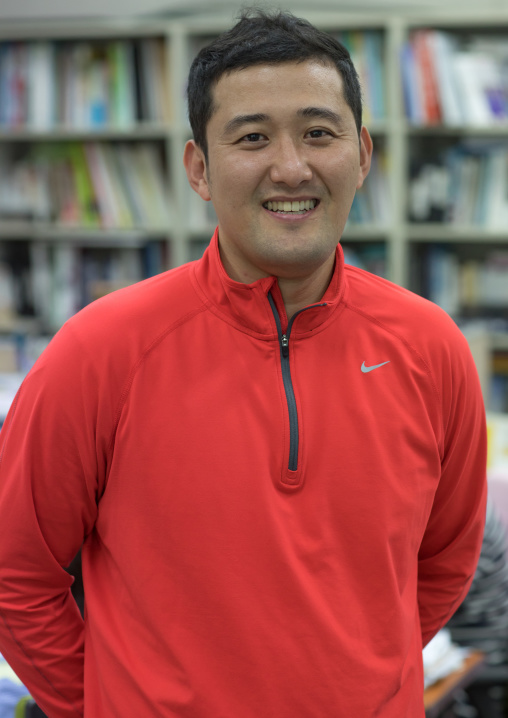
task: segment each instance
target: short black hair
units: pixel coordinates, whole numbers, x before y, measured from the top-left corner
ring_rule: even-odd
[[[207,160],[206,128],[214,112],[212,90],[223,74],[261,64],[277,64],[287,62],[300,62],[311,59],[335,66],[343,81],[345,99],[352,111],[359,135],[362,124],[362,98],[359,78],[347,49],[329,34],[314,27],[310,22],[285,11],[267,11],[257,8],[247,8],[242,11],[239,21],[230,29],[220,35],[198,53],[191,66],[188,79],[187,94],[189,119],[196,144],[202,149]]]

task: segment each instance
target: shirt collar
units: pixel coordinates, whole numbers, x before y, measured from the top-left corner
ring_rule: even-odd
[[[202,258],[194,266],[194,278],[197,290],[206,300],[211,310],[225,320],[243,331],[261,338],[270,339],[276,337],[276,325],[267,294],[271,292],[280,315],[283,328],[285,329],[283,300],[275,276],[262,278],[250,284],[238,282],[229,277],[224,268],[220,257],[217,228]],[[339,243],[337,247],[333,274],[324,296],[317,305],[313,305],[296,316],[292,330],[292,336],[302,337],[324,327],[333,317],[338,308],[342,306],[346,288],[343,251]]]

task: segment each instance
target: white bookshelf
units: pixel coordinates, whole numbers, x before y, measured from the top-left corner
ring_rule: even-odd
[[[159,38],[166,50],[166,71],[171,103],[171,116],[165,121],[136,121],[127,127],[103,126],[95,129],[57,125],[37,131],[24,126],[12,128],[0,127],[0,154],[7,149],[20,158],[32,147],[42,147],[57,143],[97,143],[114,147],[123,144],[135,145],[146,143],[156,146],[161,156],[168,190],[167,199],[172,214],[166,224],[157,227],[137,226],[126,228],[65,226],[61,222],[0,216],[0,247],[17,242],[111,248],[142,247],[150,242],[164,245],[162,270],[180,264],[199,255],[214,229],[213,219],[207,213],[203,203],[188,186],[182,163],[183,147],[191,135],[186,115],[185,86],[188,69],[195,49],[231,25],[231,16],[212,14],[171,21],[120,21],[57,23],[3,23],[0,29],[0,44],[48,42],[104,43]],[[385,154],[387,162],[386,187],[390,200],[388,216],[382,221],[375,217],[362,222],[348,222],[343,238],[344,246],[361,254],[370,247],[385,250],[385,276],[398,284],[419,290],[414,284],[415,256],[424,257],[427,246],[444,245],[466,256],[465,247],[481,254],[482,249],[508,250],[508,226],[492,229],[468,225],[461,226],[437,222],[412,222],[408,210],[412,163],[416,153],[436,152],[439,147],[452,147],[464,142],[492,140],[508,145],[508,123],[478,127],[462,123],[451,125],[442,122],[434,125],[417,124],[406,117],[401,70],[401,51],[408,39],[418,29],[438,29],[462,39],[475,36],[508,37],[508,11],[498,11],[495,15],[466,13],[452,15],[437,11],[427,15],[404,17],[393,15],[331,12],[307,13],[306,18],[331,34],[342,32],[358,39],[373,31],[381,41],[385,116],[365,119],[377,148]]]

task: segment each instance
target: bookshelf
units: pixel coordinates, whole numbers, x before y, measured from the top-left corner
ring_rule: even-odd
[[[23,325],[51,334],[63,320],[38,304],[34,269],[50,285],[55,264],[78,273],[87,271],[98,292],[111,288],[199,257],[216,225],[212,206],[201,201],[188,186],[181,159],[190,130],[186,116],[185,85],[188,68],[196,50],[232,23],[229,15],[212,14],[171,20],[3,24],[0,33],[0,269],[11,268],[16,297],[0,296],[0,313],[4,333],[19,325],[16,309],[21,304],[28,313]],[[375,141],[374,169],[356,200],[342,240],[348,259],[444,304],[456,318],[493,320],[492,337],[506,331],[508,301],[492,302],[481,300],[481,287],[500,280],[508,250],[508,212],[497,182],[508,162],[508,89],[499,86],[499,76],[507,77],[508,11],[454,16],[436,9],[422,16],[312,11],[306,15],[311,22],[341,39],[350,48],[362,78],[366,104],[365,121]],[[477,62],[488,68],[492,116],[487,115],[488,106],[472,115],[443,100],[453,79],[443,57],[458,52],[461,77],[479,77],[470,56],[490,56]],[[78,208],[68,199],[69,189],[86,165],[90,183],[80,183]],[[78,305],[91,291],[81,288],[82,298],[66,299],[69,307]],[[435,94],[425,100],[432,110],[422,113],[424,93]],[[151,187],[145,205],[139,199],[145,186]],[[60,191],[49,194],[47,176]],[[103,203],[86,203],[92,194]],[[55,100],[53,104],[40,100],[43,94]],[[423,77],[415,57],[426,67]],[[29,91],[35,75],[37,90]]]
[[[489,379],[486,398],[488,407],[497,411],[508,411],[508,372],[506,368],[506,334],[508,326],[508,147],[508,16],[413,18],[405,24],[401,51],[404,118],[404,161],[399,172],[408,179],[400,194],[406,209],[407,285],[440,304],[464,327],[482,326],[486,331],[486,347],[488,351]]]

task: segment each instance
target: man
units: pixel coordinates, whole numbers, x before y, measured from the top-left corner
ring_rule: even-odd
[[[288,14],[247,13],[237,25],[197,56],[189,76],[189,109],[194,138],[185,148],[184,162],[191,186],[216,208],[219,226],[203,259],[116,293],[84,309],[60,331],[21,388],[4,427],[0,473],[0,518],[4,536],[0,550],[0,647],[50,718],[131,716],[184,718],[423,718],[421,649],[457,608],[470,584],[480,547],[485,507],[485,444],[484,413],[477,376],[463,336],[443,311],[401,288],[344,264],[339,241],[353,198],[368,173],[373,144],[362,123],[358,79],[346,51],[329,37]],[[86,600],[84,628],[70,595],[66,567],[81,546]]]

